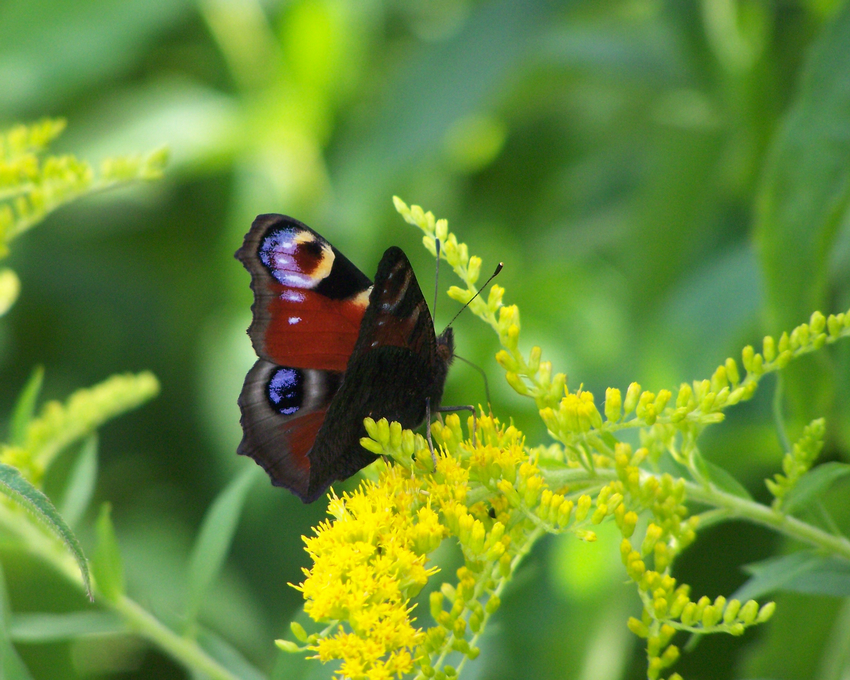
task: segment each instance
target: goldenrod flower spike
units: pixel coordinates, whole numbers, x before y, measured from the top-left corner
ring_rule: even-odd
[[[479,652],[477,642],[500,603],[503,590],[534,543],[546,533],[571,533],[581,540],[594,542],[596,525],[612,519],[622,536],[620,553],[627,577],[633,581],[643,605],[642,617],[629,619],[628,628],[646,641],[648,679],[660,679],[681,654],[674,640],[676,632],[739,634],[771,617],[775,605],[696,596],[669,573],[677,555],[694,541],[701,517],[690,515],[689,498],[735,517],[759,521],[834,554],[850,558],[850,542],[799,521],[781,522],[784,499],[813,465],[825,434],[823,420],[814,421],[783,461],[783,472],[767,483],[776,500],[772,509],[730,492],[727,483],[703,457],[697,445],[698,435],[708,426],[722,422],[726,409],[753,396],[761,378],[801,355],[850,336],[850,314],[824,316],[818,313],[790,333],[763,339],[761,354],[747,346],[739,363],[728,357],[708,378],[681,384],[676,390],[645,390],[637,383],[607,390],[602,407],[587,389],[569,390],[565,373],[556,372],[539,347],[522,352],[520,310],[504,303],[505,289],[494,284],[486,300],[477,297],[469,307],[496,332],[502,347],[495,357],[514,391],[532,398],[554,442],[528,447],[521,432],[491,415],[479,415],[475,443],[455,413],[430,425],[437,452],[434,467],[424,438],[391,422],[366,420],[363,447],[393,462],[375,464],[376,482],[366,481],[355,492],[330,499],[329,516],[305,542],[314,564],[298,587],[305,596],[305,611],[325,629],[315,633],[292,629],[299,643],[280,644],[290,649],[310,649],[321,659],[342,661],[336,678],[455,677]],[[446,221],[395,198],[398,213],[423,232],[423,243],[434,254],[437,237],[444,245],[440,252],[464,285],[450,288],[450,296],[464,303],[474,295],[482,264],[451,231]],[[445,539],[458,545],[465,563],[453,574],[441,574],[439,584],[430,583],[438,574],[429,557]],[[688,471],[682,477],[660,472],[657,465],[667,456]],[[427,612],[413,610],[411,599],[425,587],[429,592]],[[634,448],[616,438],[625,430],[638,429],[640,445]],[[675,672],[666,680],[682,680]]]

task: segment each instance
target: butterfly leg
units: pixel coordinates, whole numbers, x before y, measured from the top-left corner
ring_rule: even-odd
[[[434,467],[434,471],[436,471],[436,465],[437,465],[434,446],[433,445],[431,433],[431,420],[430,397],[426,397],[426,436]]]

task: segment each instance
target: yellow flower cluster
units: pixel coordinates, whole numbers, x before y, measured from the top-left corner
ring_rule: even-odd
[[[378,484],[366,482],[354,492],[332,500],[328,511],[334,521],[325,521],[317,527],[315,536],[304,540],[314,565],[299,588],[305,597],[305,611],[316,621],[345,621],[348,627],[337,625],[334,634],[313,641],[311,647],[322,661],[342,659],[338,677],[379,679],[402,675],[412,670],[414,652],[424,639],[424,633],[413,626],[409,602],[437,569],[426,567],[426,556],[439,545],[446,532],[423,492],[422,484],[401,465],[385,469]]]
[[[465,436],[456,413],[432,425],[432,437],[441,448],[433,468],[425,440],[394,423],[365,421],[369,436],[362,444],[374,453],[394,458],[396,465],[375,464],[381,469],[378,482],[366,482],[356,491],[331,500],[329,512],[333,519],[322,523],[305,543],[314,564],[299,587],[306,600],[305,611],[316,621],[330,624],[323,635],[298,635],[322,661],[341,660],[338,678],[385,678],[418,670],[425,678],[441,672],[448,677],[479,652],[475,644],[490,615],[500,607],[500,593],[535,540],[547,532],[573,531],[583,540],[594,540],[595,534],[586,527],[617,513],[622,496],[606,485],[594,500],[585,493],[572,499],[549,489],[520,431],[487,415],[476,419],[476,442]],[[417,627],[410,601],[437,570],[427,565],[427,557],[447,536],[456,539],[465,559],[454,583],[444,583],[430,594],[430,611],[436,625],[424,630]],[[457,668],[449,663],[452,654],[462,656]]]

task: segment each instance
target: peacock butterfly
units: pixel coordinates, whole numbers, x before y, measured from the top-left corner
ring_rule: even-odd
[[[425,418],[427,408],[438,409],[454,347],[452,327],[437,336],[428,308],[407,256],[397,247],[387,248],[378,266],[374,284],[329,242],[301,222],[279,214],[258,215],[236,255],[251,275],[253,321],[247,330],[258,358],[246,377],[239,399],[243,437],[237,453],[250,456],[268,473],[274,485],[286,487],[308,504],[321,496],[334,481],[346,479],[377,458],[359,445],[360,438],[365,436],[364,417],[399,421],[406,429],[418,426]]]

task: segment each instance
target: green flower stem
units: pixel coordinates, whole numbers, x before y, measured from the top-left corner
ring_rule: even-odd
[[[771,528],[787,536],[850,560],[850,542],[847,538],[829,533],[789,515],[781,513],[766,505],[721,491],[712,485],[704,486],[685,481],[686,499],[710,505],[718,509],[717,518],[744,520]],[[618,479],[616,471],[607,469],[597,469],[596,475],[591,477],[581,468],[553,471],[543,471],[549,488],[558,488],[572,483],[598,481],[602,484]],[[655,476],[650,473],[643,471],[642,476]]]
[[[511,562],[510,575],[506,577],[499,577],[498,584],[491,596],[500,597],[504,589],[520,564],[530,551],[534,544],[548,532],[540,527],[536,527],[527,537],[525,541]],[[456,638],[453,632],[440,655],[432,666],[438,670],[442,668],[446,658],[452,651],[452,644]],[[470,647],[475,647],[483,632],[491,615],[486,609],[478,633],[474,634],[470,641]],[[469,657],[464,656],[459,663],[456,672],[460,674]],[[484,593],[476,586],[476,591],[472,599],[477,602]],[[424,680],[424,676],[420,673],[415,680]],[[468,613],[468,608],[461,615]]]
[[[731,494],[720,491],[713,486],[703,487],[686,482],[686,497],[691,500],[705,503],[729,511],[729,517],[741,519],[772,528],[787,536],[823,549],[850,560],[850,540],[844,537],[831,534],[789,515],[779,512],[768,506]]]
[[[185,667],[204,674],[214,680],[239,680],[239,678],[210,657],[194,640],[178,635],[133,600],[122,595],[117,601],[108,604],[124,618],[130,628],[153,643]]]
[[[537,526],[528,536],[525,542],[511,562],[510,573],[509,577],[502,577],[492,595],[500,598],[503,591],[522,561],[527,555],[538,540],[544,536],[546,532],[543,528]],[[485,613],[478,633],[474,634],[470,641],[470,646],[475,647],[486,628],[488,621],[492,614],[485,609]],[[468,659],[465,655],[457,667],[458,674],[460,674]]]
[[[113,602],[105,600],[94,589],[98,603],[115,611],[122,616],[128,628],[151,642],[186,668],[204,674],[213,680],[238,680],[240,679],[207,654],[194,640],[180,636],[131,599],[123,595]],[[30,553],[51,566],[77,588],[84,589],[80,573],[73,559],[58,541],[47,535],[30,521],[28,516],[12,509],[5,503],[0,502],[0,526],[23,541]]]

